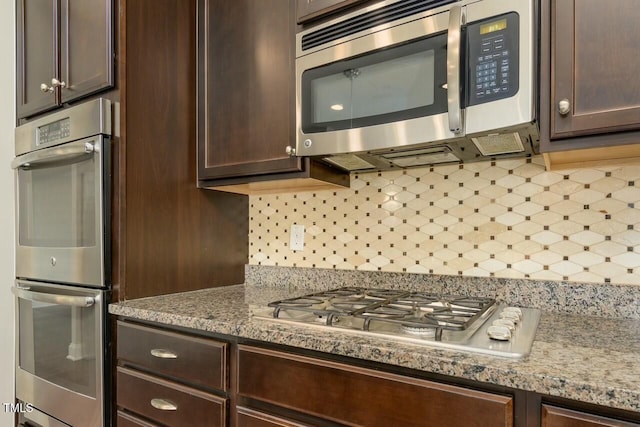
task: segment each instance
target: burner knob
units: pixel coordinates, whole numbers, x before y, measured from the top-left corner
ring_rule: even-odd
[[[520,315],[518,315],[518,313],[511,311],[502,311],[504,312],[500,313],[500,318],[502,319],[506,319],[510,320],[514,322],[514,324],[517,324],[521,319]]]
[[[515,328],[515,324],[512,320],[503,318],[502,319],[498,319],[493,322],[492,325],[499,326],[506,326],[512,332],[513,332]]]
[[[512,312],[517,313],[521,320],[522,318],[522,311],[520,308],[516,307],[513,307],[509,306],[511,307],[507,307],[502,311],[508,312]]]
[[[490,338],[495,340],[504,341],[509,341],[511,338],[511,333],[510,329],[506,326],[496,325],[492,325],[487,329],[487,333]]]

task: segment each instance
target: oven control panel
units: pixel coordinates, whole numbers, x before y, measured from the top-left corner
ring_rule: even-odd
[[[516,94],[518,90],[519,38],[519,22],[517,13],[508,14],[469,24],[466,29],[467,33],[468,54],[467,61],[468,65],[467,84],[467,105],[474,105],[510,97]]]
[[[55,142],[70,137],[70,120],[68,117],[63,119],[40,126],[37,129],[37,134],[36,145],[38,146]]]

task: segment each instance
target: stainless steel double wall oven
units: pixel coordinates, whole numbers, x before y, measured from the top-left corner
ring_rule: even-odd
[[[109,356],[106,311],[110,289],[110,205],[112,105],[107,99],[96,99],[29,122],[16,128],[15,137],[16,157],[12,164],[16,172],[16,281],[12,290],[16,297],[16,397],[34,411],[20,414],[19,424],[27,426],[99,426],[108,424],[106,397],[109,384]]]

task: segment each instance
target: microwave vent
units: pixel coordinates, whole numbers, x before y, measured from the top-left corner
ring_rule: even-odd
[[[383,24],[388,23],[438,7],[457,2],[457,0],[407,0],[397,2],[338,22],[334,25],[328,26],[307,34],[302,37],[301,47],[303,51],[319,46],[324,44]]]
[[[392,164],[396,166],[404,168],[429,165],[441,163],[456,162],[461,160],[447,147],[433,147],[423,149],[384,154],[381,156]]]
[[[470,138],[482,155],[487,156],[522,152],[526,151],[518,133],[508,133],[506,134],[497,134],[479,137]]]
[[[348,171],[375,169],[376,166],[359,157],[355,155],[349,154],[340,155],[329,157],[324,158],[323,160],[338,167]]]

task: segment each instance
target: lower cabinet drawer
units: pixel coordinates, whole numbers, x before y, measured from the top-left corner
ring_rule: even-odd
[[[237,427],[310,427],[310,425],[299,423],[251,409],[242,407],[237,407]]]
[[[238,354],[238,392],[240,396],[256,399],[335,422],[351,425],[376,426],[424,426],[471,427],[513,426],[513,397],[486,392],[388,373],[276,351],[241,345]]]
[[[544,427],[638,427],[640,424],[626,422],[583,412],[561,408],[543,404],[542,407],[542,419],[541,426]]]
[[[116,426],[119,427],[160,427],[159,425],[151,423],[136,417],[130,414],[121,411],[117,411],[117,421]]]
[[[164,425],[175,427],[204,425],[209,426],[226,426],[226,418],[227,399],[154,377],[128,368],[117,367],[117,406]]]

